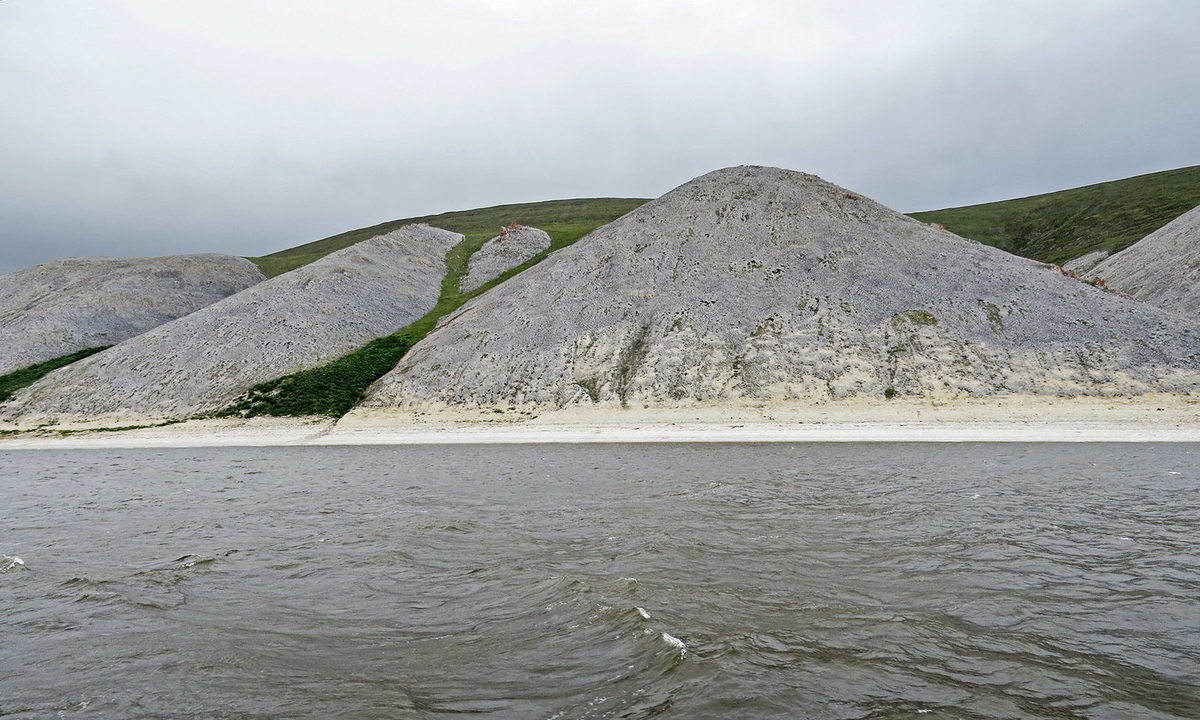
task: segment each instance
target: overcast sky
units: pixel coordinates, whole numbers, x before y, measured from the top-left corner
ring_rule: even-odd
[[[657,196],[703,172],[735,164],[765,164],[812,172],[906,212],[1016,197],[1200,163],[1199,3],[1194,0],[915,1],[715,0],[337,0],[0,0],[0,272],[68,255],[151,255],[210,251],[257,255],[399,217],[513,202],[592,196]]]

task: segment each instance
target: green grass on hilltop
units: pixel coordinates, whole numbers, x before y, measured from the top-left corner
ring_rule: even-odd
[[[513,222],[542,229],[554,237],[556,233],[574,234],[579,237],[639,207],[649,200],[629,198],[593,198],[561,200],[505,205],[397,220],[343,233],[264,256],[250,258],[267,277],[273,277],[311,262],[350,245],[413,223],[427,223],[436,227],[464,234],[471,242],[468,246],[477,249],[488,239],[497,235],[500,227]]]
[[[465,237],[446,255],[447,273],[443,280],[440,297],[434,309],[415,322],[391,335],[375,340],[356,351],[325,365],[279,378],[256,385],[217,415],[227,417],[326,415],[339,418],[356,406],[371,383],[393,369],[409,348],[432,331],[441,317],[455,310],[468,300],[541,261],[552,252],[572,244],[597,227],[596,216],[585,216],[587,220],[571,222],[569,215],[557,223],[542,221],[540,225],[520,214],[517,222],[545,230],[551,237],[551,246],[529,260],[470,292],[459,292],[460,279],[467,274],[469,257],[498,232],[501,223],[496,218],[509,216],[488,214],[473,220],[475,227],[462,223],[456,228],[432,222],[438,226],[464,233]],[[360,240],[388,230],[380,230],[367,233]],[[644,200],[619,201],[641,205]],[[557,203],[586,202],[582,201],[553,201]],[[610,213],[620,206],[613,204]]]
[[[1036,260],[1060,264],[1094,250],[1120,251],[1200,204],[1200,165],[1019,199],[910,214],[919,221],[940,223],[954,233]]]
[[[111,347],[107,346],[89,348],[19,369],[4,375],[0,376],[0,402],[6,401],[18,391],[30,385],[52,371]]]

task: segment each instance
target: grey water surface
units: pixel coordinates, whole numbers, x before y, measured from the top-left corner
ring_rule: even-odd
[[[0,455],[0,718],[22,718],[556,718],[1200,718],[1200,444],[651,444],[647,445],[238,448],[193,450],[9,451]]]

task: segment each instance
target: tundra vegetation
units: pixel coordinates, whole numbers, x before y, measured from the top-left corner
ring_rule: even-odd
[[[1121,251],[1200,204],[1200,166],[1189,167],[1012,200],[910,214],[920,221],[940,224],[953,233],[1035,260],[1059,265],[1090,252],[1102,250],[1111,254]]]

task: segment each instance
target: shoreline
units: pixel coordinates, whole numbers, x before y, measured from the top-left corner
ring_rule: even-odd
[[[939,401],[855,399],[817,403],[801,401],[730,402],[670,407],[579,406],[564,409],[476,408],[358,409],[336,422],[328,418],[257,418],[246,420],[196,420],[160,425],[161,418],[86,419],[0,437],[0,451],[24,449],[85,449],[443,444],[732,442],[1200,442],[1200,396],[1158,395],[1120,398],[1047,398],[1024,396]],[[114,431],[104,429],[145,423],[152,426]]]

